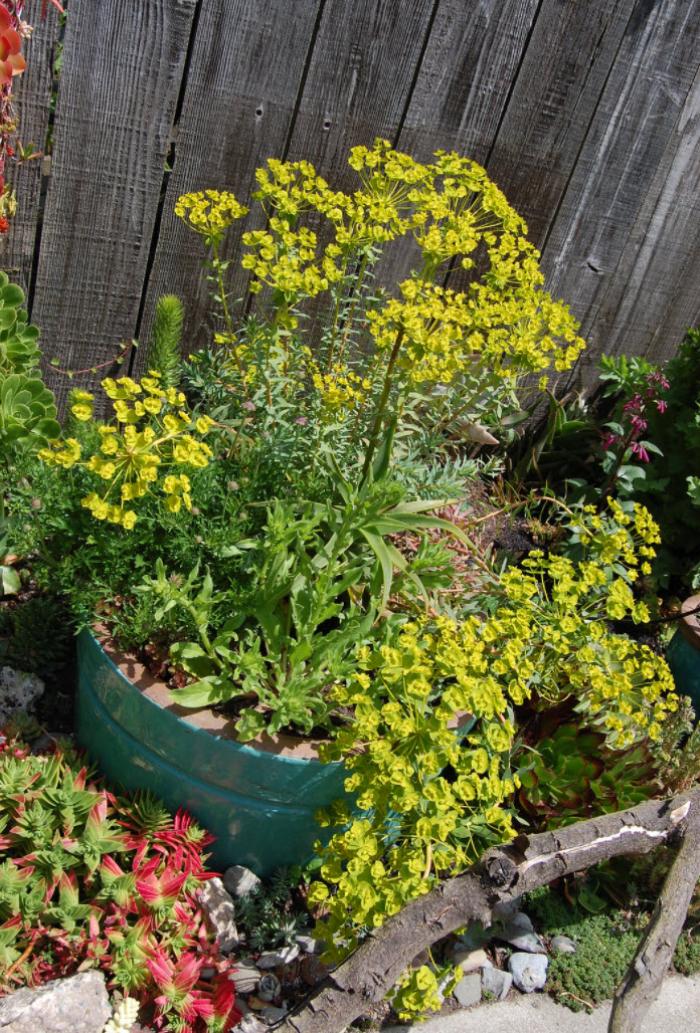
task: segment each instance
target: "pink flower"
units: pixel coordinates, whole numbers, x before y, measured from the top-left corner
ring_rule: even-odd
[[[646,463],[650,462],[650,457],[644,446],[638,442],[633,442],[631,446],[631,451],[641,462]]]
[[[658,412],[662,414],[667,410],[668,404],[666,401],[658,399],[655,403]]]
[[[612,447],[619,442],[619,437],[611,432],[609,432],[603,435],[601,443],[604,450],[608,450]]]
[[[639,434],[644,432],[647,428],[648,424],[647,421],[638,415],[633,415],[630,422],[635,434]]]

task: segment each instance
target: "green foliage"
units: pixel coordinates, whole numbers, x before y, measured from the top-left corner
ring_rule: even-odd
[[[575,1011],[591,1008],[611,998],[620,983],[636,952],[647,918],[644,914],[633,917],[629,912],[611,911],[601,914],[590,914],[577,905],[572,905],[562,899],[556,890],[545,888],[528,897],[527,908],[540,931],[549,937],[559,934],[568,935],[576,944],[576,954],[556,954],[550,958],[547,979],[548,987],[558,1001]]]
[[[65,665],[71,653],[73,641],[73,629],[67,617],[64,602],[51,596],[34,596],[14,606],[0,609],[0,664],[5,663],[24,671],[35,673],[44,680],[52,680]]]
[[[40,448],[49,439],[57,437],[60,432],[53,395],[44,385],[38,368],[40,357],[37,328],[28,324],[27,313],[20,307],[24,301],[24,293],[18,286],[10,284],[6,274],[0,271],[0,453],[7,459],[10,450],[16,447]]]
[[[681,933],[674,954],[673,962],[675,969],[684,975],[693,975],[700,972],[700,937],[689,930]]]
[[[521,754],[519,801],[528,814],[547,827],[557,827],[600,814],[632,807],[650,796],[655,786],[655,774],[648,752],[641,747],[620,751],[612,751],[605,748],[604,736],[573,723],[566,723],[545,734],[532,751]]]
[[[296,936],[302,933],[307,927],[309,917],[296,907],[293,892],[298,883],[298,871],[280,868],[265,885],[257,885],[251,892],[236,900],[236,920],[238,929],[244,933],[247,947],[254,951],[263,951],[294,944]]]
[[[146,350],[146,369],[158,371],[163,387],[168,388],[178,387],[181,379],[181,351],[184,308],[180,299],[175,295],[164,295],[159,298],[156,304],[151,341]]]

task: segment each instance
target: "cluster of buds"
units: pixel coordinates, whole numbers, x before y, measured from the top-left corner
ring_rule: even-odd
[[[628,447],[639,462],[647,463],[651,460],[644,443],[640,439],[648,428],[647,410],[652,404],[661,415],[666,411],[668,402],[661,395],[670,388],[669,382],[660,370],[655,370],[645,376],[645,386],[630,397],[622,406],[621,421],[622,433],[606,432],[602,439],[602,446],[606,451],[621,445],[626,451]]]

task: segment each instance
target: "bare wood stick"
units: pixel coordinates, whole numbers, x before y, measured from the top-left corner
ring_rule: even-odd
[[[276,1027],[280,1033],[342,1033],[353,1020],[367,1011],[369,1006],[383,999],[418,954],[444,936],[475,921],[490,926],[494,906],[529,892],[564,875],[586,869],[602,861],[619,856],[647,853],[663,843],[700,809],[700,790],[665,801],[652,800],[626,811],[603,816],[543,834],[517,837],[512,843],[487,851],[477,865],[462,875],[445,881],[423,897],[413,901],[376,931],[320,985],[305,1004]]]
[[[638,1033],[644,1015],[658,995],[663,978],[668,968],[685,921],[693,893],[700,877],[700,806],[693,806],[689,811],[685,833],[633,962],[615,994],[607,1033]]]

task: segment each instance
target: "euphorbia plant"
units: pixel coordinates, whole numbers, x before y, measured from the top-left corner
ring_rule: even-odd
[[[359,179],[353,194],[335,190],[306,162],[269,161],[257,174],[256,200],[267,228],[244,231],[241,264],[253,300],[247,313],[232,300],[225,232],[249,210],[227,191],[209,190],[181,196],[175,211],[203,239],[214,297],[214,347],[191,357],[176,388],[163,388],[167,355],[141,380],[104,381],[117,421],[103,426],[92,420],[90,395],[74,392],[68,435],[42,452],[72,496],[58,518],[49,507],[37,519],[50,532],[40,551],[71,556],[63,581],[73,597],[83,584],[107,583],[103,611],[117,598],[120,631],[144,626],[146,613],[191,683],[178,687],[177,702],[194,707],[232,702],[242,710],[239,733],[247,739],[262,729],[331,730],[339,716],[327,693],[332,682],[352,669],[356,646],[371,639],[402,591],[429,601],[416,558],[403,555],[391,536],[440,529],[471,546],[468,534],[435,514],[446,505],[460,506],[468,492],[464,477],[444,491],[439,466],[454,445],[448,442],[455,420],[492,423],[518,404],[514,392],[524,378],[570,367],[583,347],[573,316],[544,290],[536,249],[525,239],[526,225],[479,165],[458,155],[439,152],[425,165],[377,140],[373,148],[354,148],[349,160]],[[419,254],[419,266],[391,290],[380,288],[382,250],[401,236],[411,239]],[[134,579],[109,557],[118,548],[111,539],[127,531],[155,575]],[[443,284],[453,262],[470,278],[461,292]],[[77,501],[103,524],[88,524],[74,511]],[[98,543],[87,570],[86,541]],[[436,486],[427,499],[421,487],[426,481]]]

